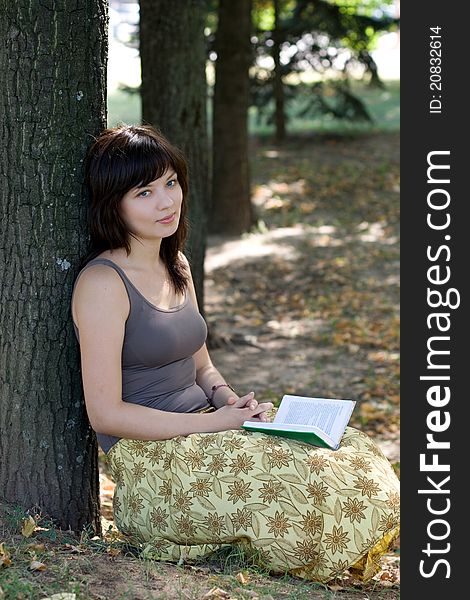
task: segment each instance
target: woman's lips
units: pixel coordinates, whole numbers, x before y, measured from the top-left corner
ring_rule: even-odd
[[[172,214],[165,218],[157,221],[158,222],[164,224],[168,224],[173,222],[175,218],[176,213],[172,213]]]

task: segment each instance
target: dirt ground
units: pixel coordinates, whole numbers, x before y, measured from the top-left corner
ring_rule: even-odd
[[[392,463],[399,463],[399,181],[399,134],[387,134],[347,140],[332,138],[315,142],[298,139],[282,150],[267,146],[257,148],[257,160],[254,166],[254,199],[261,228],[239,240],[210,236],[206,259],[205,304],[207,321],[214,339],[211,355],[216,366],[240,394],[254,389],[258,398],[278,402],[284,393],[356,399],[359,403],[352,422],[372,434]]]

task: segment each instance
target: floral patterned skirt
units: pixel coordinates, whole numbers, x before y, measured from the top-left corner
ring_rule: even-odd
[[[115,525],[132,542],[146,545],[157,559],[179,561],[208,557],[214,551],[229,545],[238,545],[271,573],[286,573],[325,583],[347,569],[365,582],[380,569],[380,557],[399,533],[399,482],[389,462],[374,442],[364,433],[348,426],[338,451],[320,448],[300,442],[261,433],[238,430],[215,433],[192,434],[162,441],[119,440],[106,455],[116,484],[113,503]]]

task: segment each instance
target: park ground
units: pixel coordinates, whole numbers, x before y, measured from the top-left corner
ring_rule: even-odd
[[[206,265],[205,311],[210,333],[210,351],[214,364],[241,394],[254,390],[258,399],[278,402],[284,393],[356,399],[357,403],[351,423],[375,439],[399,474],[399,136],[395,131],[372,131],[340,136],[332,133],[297,135],[279,147],[259,136],[251,139],[253,201],[256,211],[257,227],[240,239],[210,236]],[[113,527],[111,502],[114,485],[100,454],[100,477],[104,538],[96,538],[84,531],[80,537],[57,531],[38,515],[26,536],[21,534],[24,515],[12,513],[0,523],[0,599],[111,600],[182,599],[297,599],[399,599],[399,543],[384,556],[381,571],[367,584],[354,580],[348,573],[326,586],[288,577],[272,577],[249,565],[240,555],[227,555],[212,564],[174,565],[146,559],[138,549],[126,547]]]

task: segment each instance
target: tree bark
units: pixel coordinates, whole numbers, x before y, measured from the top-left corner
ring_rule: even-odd
[[[100,533],[99,484],[96,441],[87,419],[82,390],[78,347],[72,327],[70,308],[71,291],[79,258],[87,248],[86,209],[81,166],[86,149],[92,139],[106,124],[107,3],[103,0],[76,0],[72,3],[29,0],[0,0],[0,39],[4,42],[0,58],[0,133],[2,141],[0,152],[0,171],[2,175],[0,258],[0,500],[36,511],[54,520],[58,527],[78,531],[87,526]]]
[[[219,18],[215,46],[217,52],[213,118],[213,146],[212,151],[213,163],[212,207],[209,219],[209,230],[214,233],[225,233],[238,235],[248,230],[252,225],[254,220],[251,202],[248,151],[248,127],[247,120],[249,101],[249,67],[251,63],[251,0],[219,0]]]
[[[274,62],[273,84],[275,104],[275,124],[276,128],[275,137],[277,143],[282,143],[285,139],[286,130],[285,123],[284,90],[282,76],[280,57],[280,53],[282,40],[282,32],[280,29],[280,5],[279,0],[274,0],[274,15],[275,21],[273,35],[273,39],[272,54]]]
[[[190,185],[189,204],[190,233],[186,249],[191,263],[199,305],[202,311],[204,307],[203,283],[204,279],[204,262],[206,243],[206,213],[210,196],[208,176],[208,147],[206,105],[205,49],[204,30],[206,4],[205,0],[140,0],[140,47],[142,78],[142,115],[144,123],[149,123],[160,129],[170,142],[180,148],[188,160]]]

